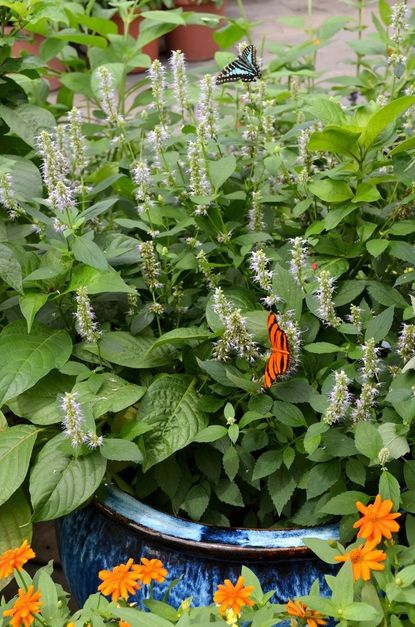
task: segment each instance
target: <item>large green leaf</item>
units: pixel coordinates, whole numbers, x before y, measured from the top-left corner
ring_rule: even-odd
[[[339,126],[331,125],[326,127],[323,131],[316,131],[311,136],[308,144],[307,149],[311,151],[320,151],[341,154],[353,155],[358,154],[358,147],[357,140],[361,134],[360,130],[351,129]]]
[[[103,358],[115,364],[132,368],[143,369],[163,366],[171,363],[173,354],[172,349],[165,345],[153,350],[154,338],[147,336],[136,337],[126,332],[111,332],[103,335],[100,341],[100,353]],[[97,354],[97,347],[90,345],[87,349]]]
[[[34,324],[31,333],[27,335],[26,323],[22,321],[16,321],[6,326],[0,336],[0,354],[8,357],[0,364],[0,405],[28,389],[53,369],[61,367],[69,359],[72,349],[72,344],[69,334],[62,330],[54,330],[39,324]]]
[[[283,467],[269,476],[267,484],[269,493],[275,507],[279,516],[281,515],[283,509],[290,499],[297,485],[296,481],[292,473],[284,467]]]
[[[86,456],[75,458],[67,454],[59,447],[59,443],[63,441],[62,434],[47,443],[41,451],[32,470],[30,478],[30,491],[34,515],[33,521],[51,520],[69,513],[84,503],[87,499],[91,497],[102,481],[106,468],[106,461],[98,451]]]
[[[75,237],[72,243],[72,251],[76,259],[86,265],[102,271],[106,271],[108,267],[108,263],[103,252],[99,246],[87,236]]]
[[[236,168],[236,159],[233,155],[229,155],[218,160],[208,162],[208,167],[209,171],[210,179],[215,189],[220,188],[224,183],[234,172]]]
[[[33,322],[35,317],[38,312],[47,301],[49,295],[41,292],[28,291],[21,295],[19,299],[19,305],[22,313],[27,323],[27,332],[30,333]]]
[[[207,423],[205,415],[198,407],[199,397],[194,388],[196,380],[186,375],[166,375],[158,378],[152,383],[139,407],[138,416],[140,420],[152,426],[153,430],[149,433],[144,435],[145,470],[183,448],[191,442],[199,431],[206,427]]]
[[[0,508],[0,554],[7,550],[18,547],[25,540],[31,541],[32,536],[31,509],[22,491],[18,489]],[[0,591],[5,587],[10,580],[10,577],[5,579],[0,579]]]
[[[13,250],[6,245],[0,243],[0,278],[11,287],[17,291],[22,293],[22,271],[19,263]]]
[[[374,339],[375,343],[378,343],[385,338],[391,327],[393,322],[394,316],[394,306],[389,307],[369,321],[366,330],[365,337],[366,341],[370,338]]]
[[[39,170],[34,163],[26,158],[16,155],[2,155],[0,158],[0,172],[10,173],[12,180],[12,187],[13,191],[16,195],[17,199],[31,201],[35,198],[40,198],[42,195],[42,179]]]
[[[24,418],[38,425],[48,425],[60,422],[61,415],[58,409],[57,400],[58,395],[62,395],[72,389],[74,381],[73,377],[63,375],[55,371],[53,371],[43,378],[31,388],[27,390],[14,399],[8,402],[9,407],[16,415]]]
[[[295,280],[290,272],[278,264],[276,264],[273,269],[273,280],[272,278],[273,292],[283,299],[286,305],[286,310],[290,310],[294,312],[294,318],[299,319],[301,315],[303,295],[301,288]]]
[[[0,432],[0,505],[9,499],[12,494],[19,488],[25,478],[28,468],[33,447],[39,430],[30,425],[17,425]]]
[[[380,133],[390,124],[394,122],[402,113],[415,104],[415,96],[404,96],[392,101],[375,113],[371,115],[359,139],[360,144],[367,148],[371,146]]]
[[[135,293],[135,288],[128,286],[117,272],[111,268],[105,271],[102,271],[89,266],[82,265],[75,268],[72,275],[70,284],[67,291],[74,291],[81,287],[86,287],[89,294],[97,294],[105,292]]]
[[[29,104],[22,104],[16,109],[10,108],[0,104],[0,114],[4,121],[13,133],[22,139],[32,148],[36,148],[36,144],[37,138],[41,130],[53,130],[56,126],[56,122],[54,117],[50,111],[45,108]]]
[[[334,181],[336,180],[326,179],[320,179],[311,181],[308,187],[311,192],[312,193],[323,201],[331,203],[340,203],[353,197],[353,193],[348,184],[344,181]]]
[[[203,341],[210,338],[215,337],[208,329],[199,327],[185,327],[174,329],[165,333],[153,343],[148,352],[148,354],[157,348],[165,344],[180,344],[192,341]]]

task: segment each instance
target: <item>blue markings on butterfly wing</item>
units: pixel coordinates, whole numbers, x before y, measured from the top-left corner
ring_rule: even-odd
[[[234,61],[227,65],[217,77],[215,82],[218,84],[240,80],[244,82],[251,82],[261,77],[261,71],[256,60],[256,51],[254,45],[250,45],[245,47],[240,56],[237,57]]]

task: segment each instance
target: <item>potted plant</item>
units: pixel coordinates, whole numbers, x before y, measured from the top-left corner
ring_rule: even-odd
[[[178,8],[182,8],[184,12],[190,13],[186,20],[186,25],[179,25],[166,36],[167,41],[167,45],[170,50],[180,50],[184,53],[187,60],[192,61],[205,61],[213,58],[219,47],[213,38],[214,28],[203,23],[209,15],[214,16],[222,16],[225,14],[226,6],[225,0],[174,0],[174,6]],[[221,25],[220,21],[216,21],[215,28],[217,28]]]
[[[2,116],[10,130],[0,138],[11,152],[1,159],[0,196],[11,240],[2,242],[4,293],[0,353],[7,356],[0,365],[0,490],[1,520],[20,515],[14,533],[30,530],[31,521],[60,519],[60,541],[72,586],[81,581],[80,599],[93,589],[79,576],[88,560],[99,560],[103,567],[144,543],[155,560],[165,544],[172,549],[169,565],[195,549],[194,562],[204,553],[211,569],[229,569],[247,559],[257,562],[280,556],[305,573],[292,540],[340,518],[341,540],[351,541],[350,523],[356,520],[355,501],[365,507],[373,494],[406,510],[405,531],[413,539],[413,376],[415,329],[411,296],[413,276],[411,167],[413,95],[405,94],[412,80],[410,63],[397,82],[392,68],[383,86],[390,96],[344,110],[340,99],[314,90],[310,81],[301,83],[303,46],[297,47],[285,84],[268,77],[249,85],[241,96],[218,97],[213,76],[207,75],[191,91],[198,94],[196,106],[191,103],[183,53],[173,52],[168,80],[158,60],[150,68],[145,98],[151,93],[152,109],[125,114],[125,92],[115,87],[124,70],[121,62],[98,65],[89,78],[94,100],[86,123],[75,107],[55,126],[53,118],[29,107],[31,125],[16,124],[13,106],[2,106]],[[410,56],[410,33],[403,8],[392,26],[409,36],[399,39],[400,51]],[[97,493],[98,504],[73,514]],[[100,486],[110,483],[128,496],[113,489],[99,496]],[[110,532],[113,546],[100,553],[99,542],[107,543]],[[271,565],[280,573],[284,564]]]

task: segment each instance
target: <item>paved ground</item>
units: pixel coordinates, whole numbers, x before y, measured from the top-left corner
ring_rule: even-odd
[[[307,16],[307,0],[247,0],[245,7],[246,14],[251,22],[258,22],[253,29],[254,39],[258,47],[265,38],[265,49],[268,43],[275,42],[289,44],[296,44],[304,40],[304,33],[279,22],[279,18],[286,16],[304,16],[307,28],[320,26],[325,19],[334,16],[346,15],[355,18],[355,11],[348,5],[338,0],[313,0],[313,13],[311,21]],[[343,30],[336,35],[332,44],[327,48],[319,52],[317,59],[317,68],[331,74],[351,71],[345,60],[354,56],[346,42],[356,38],[356,33]],[[37,564],[45,564],[51,559],[55,560],[55,578],[67,588],[60,566],[53,523],[42,523],[35,526],[34,545],[37,555]],[[232,17],[238,17],[239,11],[236,0],[229,0],[227,14]],[[194,70],[202,72],[206,64],[191,64]],[[369,9],[365,15],[365,24],[371,24]],[[268,53],[264,53],[265,60],[273,57]],[[139,75],[130,78],[132,82],[136,81]]]

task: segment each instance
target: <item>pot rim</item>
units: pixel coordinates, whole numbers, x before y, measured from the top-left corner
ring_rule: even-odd
[[[98,496],[94,504],[104,515],[124,526],[135,529],[147,537],[181,550],[222,556],[227,553],[233,560],[245,559],[266,560],[267,558],[300,555],[313,555],[303,542],[303,538],[310,537],[326,540],[339,540],[339,524],[331,524],[307,528],[264,529],[244,528],[227,528],[198,523],[158,511],[112,485],[106,485],[106,493]]]

